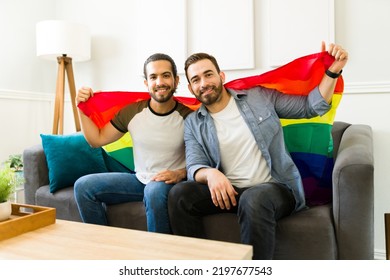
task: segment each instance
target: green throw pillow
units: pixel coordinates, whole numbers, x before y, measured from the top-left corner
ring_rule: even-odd
[[[73,186],[77,179],[85,175],[95,173],[108,172],[106,167],[101,148],[91,148],[81,133],[74,133],[76,134],[64,135],[47,135],[41,134],[42,144],[48,165],[49,173],[50,192],[53,193],[60,189]]]

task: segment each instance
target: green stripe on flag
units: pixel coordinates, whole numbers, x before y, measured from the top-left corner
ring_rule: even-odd
[[[283,128],[286,145],[289,152],[299,152],[317,154],[332,157],[333,149],[333,140],[331,134],[332,125],[327,124],[315,123],[304,123],[302,124],[296,124],[284,126]]]
[[[107,152],[111,157],[115,159],[121,163],[129,169],[134,171],[134,165],[133,148],[131,147],[126,147],[118,150]]]

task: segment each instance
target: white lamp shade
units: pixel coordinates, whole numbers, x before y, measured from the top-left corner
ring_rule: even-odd
[[[36,26],[36,46],[37,56],[51,60],[57,60],[57,57],[65,55],[72,58],[73,61],[85,61],[90,59],[91,53],[91,37],[90,32],[87,26],[77,23],[58,20],[48,20],[44,21],[38,22]]]

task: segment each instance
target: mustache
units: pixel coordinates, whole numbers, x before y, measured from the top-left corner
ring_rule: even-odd
[[[206,87],[202,87],[200,91],[201,95],[202,94],[206,91],[210,90],[214,90],[215,91],[216,90],[216,86],[204,86]]]
[[[168,86],[159,86],[155,87],[155,89],[156,91],[161,89],[165,90],[169,90],[171,88]]]

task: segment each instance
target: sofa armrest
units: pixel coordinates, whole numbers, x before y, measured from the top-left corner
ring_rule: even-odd
[[[47,163],[43,148],[41,144],[39,144],[28,148],[23,151],[24,175],[25,182],[24,185],[24,189],[25,203],[35,205],[36,201],[35,194],[38,188],[45,185],[49,185],[48,170]]]
[[[373,147],[373,139],[371,127],[367,125],[359,125],[355,124],[348,127],[345,131],[341,139],[333,173],[333,207],[336,236],[339,250],[339,259],[373,259],[374,243],[374,170]]]

